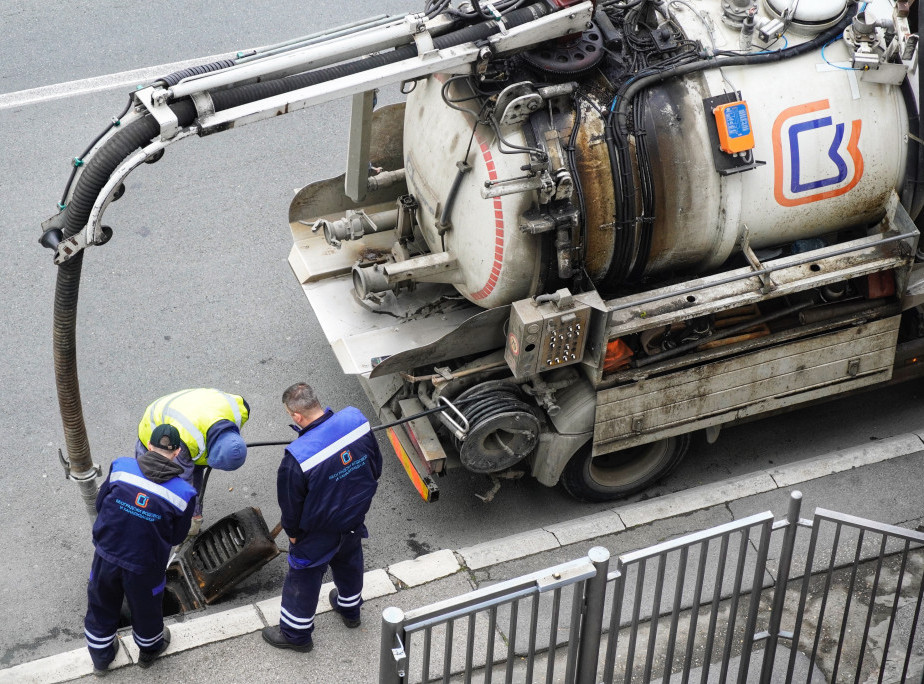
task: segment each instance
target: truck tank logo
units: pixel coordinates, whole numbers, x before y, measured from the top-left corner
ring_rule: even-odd
[[[863,176],[864,164],[858,145],[862,124],[860,119],[851,121],[849,135],[846,122],[835,123],[831,115],[823,113],[831,107],[827,99],[786,108],[777,118],[773,127],[774,181],[774,196],[779,205],[793,207],[842,195],[854,188]],[[818,152],[827,147],[827,154]]]

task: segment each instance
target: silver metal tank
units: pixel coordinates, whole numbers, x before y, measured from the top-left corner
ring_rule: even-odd
[[[908,118],[899,86],[868,81],[850,67],[850,53],[842,40],[802,56],[767,64],[714,69],[671,80],[641,93],[647,100],[645,124],[656,201],[650,250],[643,256],[645,277],[680,271],[694,273],[718,267],[738,248],[746,232],[752,248],[769,247],[818,236],[881,217],[889,194],[903,179],[908,146]],[[403,142],[408,189],[421,203],[420,222],[431,251],[447,251],[459,261],[455,287],[471,302],[489,308],[537,294],[551,255],[542,250],[540,237],[520,231],[521,216],[538,202],[535,190],[485,199],[481,195],[487,181],[522,177],[527,154],[502,152],[492,128],[480,124],[472,140],[473,115],[447,105],[440,94],[447,77],[442,75],[419,82],[408,98]],[[606,111],[612,103],[599,100],[583,106],[576,150],[577,171],[585,196],[585,268],[594,281],[604,278],[614,251],[613,186],[600,111]],[[754,137],[753,159],[759,164],[751,170],[723,176],[716,170],[708,124],[713,112],[705,110],[703,99],[736,91],[747,104]],[[724,24],[721,0],[692,0],[670,3],[671,11],[688,36],[720,50],[738,50],[740,30]],[[463,158],[472,168],[464,175],[452,210],[450,230],[439,231],[442,208]],[[811,22],[785,34],[789,46],[811,39]],[[504,140],[519,146],[527,140],[520,125],[502,127]],[[837,15],[847,4],[826,0],[827,13]]]

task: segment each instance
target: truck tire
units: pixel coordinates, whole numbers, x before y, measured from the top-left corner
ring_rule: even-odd
[[[692,440],[689,433],[591,458],[591,444],[584,445],[570,460],[562,473],[560,481],[564,489],[575,499],[591,502],[604,502],[620,499],[647,488],[671,472],[681,461],[688,452]]]

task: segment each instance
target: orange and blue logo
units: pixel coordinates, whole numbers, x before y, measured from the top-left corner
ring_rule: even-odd
[[[141,508],[146,508],[149,502],[149,496],[143,492],[139,492],[136,496],[135,501],[135,505]]]
[[[825,99],[788,108],[781,112],[773,125],[774,197],[781,206],[793,207],[839,196],[849,192],[861,180],[864,170],[863,158],[858,146],[863,122],[858,119],[848,123],[836,121],[833,116],[825,112],[830,109],[830,102]],[[827,154],[818,152],[826,148]]]
[[[340,455],[340,459],[343,465],[345,466],[351,463],[353,459],[351,452],[348,450],[344,450]]]

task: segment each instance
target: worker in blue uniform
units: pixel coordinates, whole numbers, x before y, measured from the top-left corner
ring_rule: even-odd
[[[138,440],[136,444],[136,457],[144,453],[152,431],[157,424],[169,424],[176,427],[181,437],[181,454],[175,461],[185,469],[181,477],[196,488],[200,495],[196,501],[191,534],[197,534],[202,522],[201,498],[204,473],[207,467],[230,471],[236,470],[244,464],[247,452],[246,445],[240,434],[241,429],[250,416],[250,408],[244,397],[211,388],[196,388],[179,391],[156,399],[145,410],[138,427]]]
[[[335,586],[329,596],[332,608],[339,613],[346,627],[359,627],[363,572],[362,539],[369,536],[363,521],[376,491],[382,468],[382,456],[368,421],[358,409],[349,407],[337,412],[322,408],[312,388],[305,383],[297,383],[284,391],[283,403],[299,436],[286,449],[277,474],[277,491],[282,524],[291,543],[288,556],[289,567],[283,586],[280,623],[263,629],[263,638],[274,647],[306,652],[313,648],[312,633],[321,584],[326,568],[330,566]]]
[[[163,594],[166,582],[166,569],[172,547],[185,539],[190,527],[196,490],[181,478],[182,467],[175,462],[181,451],[181,437],[175,427],[164,424],[153,428],[146,453],[138,457],[118,458],[112,463],[109,474],[99,491],[96,501],[97,518],[93,527],[93,542],[96,547],[88,587],[88,608],[85,620],[85,633],[96,676],[103,676],[116,655],[118,644],[116,636],[124,594],[131,613],[133,637],[140,651],[138,664],[146,669],[170,644],[170,634],[163,622]]]

